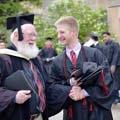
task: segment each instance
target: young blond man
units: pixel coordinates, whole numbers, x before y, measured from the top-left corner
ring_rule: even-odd
[[[59,42],[63,45],[64,45],[65,49],[62,54],[58,55],[55,60],[53,60],[50,77],[51,77],[52,85],[52,89],[56,90],[55,88],[60,85],[63,86],[70,87],[69,93],[67,90],[67,94],[63,96],[64,97],[58,100],[66,103],[60,108],[65,108],[67,111],[67,115],[65,120],[112,120],[111,107],[114,98],[111,91],[113,81],[110,74],[108,70],[108,64],[106,59],[100,51],[94,48],[89,48],[81,45],[81,44],[78,38],[79,32],[79,25],[77,21],[74,17],[70,16],[65,16],[67,17],[62,17],[56,21],[55,25],[58,36]],[[89,64],[95,64],[98,66],[102,66],[103,68],[102,72],[100,74],[96,79],[95,77],[95,84],[89,85],[89,84],[86,86],[78,85],[78,81],[74,80],[76,79],[71,79],[71,75],[75,70],[79,70],[81,69],[83,73],[87,69]],[[56,101],[57,97],[53,97],[52,101]],[[66,91],[63,91],[63,93],[59,93],[57,90],[59,96],[62,94]],[[57,108],[57,103],[56,106]]]

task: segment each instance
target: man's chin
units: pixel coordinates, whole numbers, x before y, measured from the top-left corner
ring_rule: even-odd
[[[23,55],[28,58],[33,58],[37,57],[37,56],[39,53],[39,49],[34,45],[31,45],[27,46],[20,46],[17,48],[19,53]]]
[[[64,46],[66,45],[66,42],[64,41],[60,41],[60,44]]]
[[[31,43],[29,43],[29,47],[32,47],[36,44]]]
[[[25,53],[22,52],[21,54],[28,58],[33,59],[31,58],[36,58],[39,52],[30,52],[32,53],[24,52]]]

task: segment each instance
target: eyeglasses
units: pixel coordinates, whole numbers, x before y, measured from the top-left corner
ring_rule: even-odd
[[[38,35],[34,33],[21,33],[30,37],[38,37]]]

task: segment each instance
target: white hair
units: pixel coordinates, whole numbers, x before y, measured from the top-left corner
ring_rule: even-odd
[[[14,40],[14,36],[15,32],[19,32],[18,31],[17,27],[11,34],[10,36],[10,40],[13,44]]]
[[[10,41],[13,42],[14,40],[14,36],[15,32],[18,32],[18,28],[17,28],[11,33],[10,37]],[[21,25],[21,29],[24,30],[27,28],[25,27],[29,25],[30,26],[34,26],[32,24],[28,23],[29,24],[25,24]]]

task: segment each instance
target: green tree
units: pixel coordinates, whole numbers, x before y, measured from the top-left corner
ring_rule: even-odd
[[[5,36],[7,36],[2,38],[6,39],[4,40],[7,41],[7,38],[5,38],[8,36],[8,31],[6,29],[6,18],[11,16],[15,16],[21,13],[28,13],[30,12],[28,8],[29,7],[25,8],[21,3],[22,2],[27,1],[35,6],[39,6],[39,8],[42,4],[42,1],[44,0],[0,0],[0,29],[1,27],[0,32],[0,34]]]
[[[48,19],[50,24],[54,24],[54,23],[59,17],[64,16],[74,16],[78,20],[80,27],[80,32],[79,37],[83,42],[86,38],[86,36],[88,36],[90,32],[95,31],[99,33],[101,33],[106,30],[107,30],[108,26],[107,25],[107,13],[106,11],[102,9],[98,9],[96,10],[92,9],[81,0],[77,1],[79,0],[69,0],[63,1],[65,0],[59,0],[59,1],[53,4],[49,9],[49,10],[47,21]]]
[[[4,36],[5,40],[6,42],[7,40],[7,38],[6,38],[8,33],[8,31],[6,29],[6,21],[7,17],[16,15],[17,14],[21,12],[29,12],[23,8],[18,2],[14,2],[11,0],[7,1],[5,1],[1,3],[0,4],[0,26],[1,30],[0,28],[0,34],[4,35],[5,36],[6,36],[5,38]]]
[[[45,38],[49,36],[54,38],[54,43],[57,48],[58,52],[62,51],[61,50],[61,45],[58,44],[57,39],[56,33],[54,28],[54,24],[56,20],[62,16],[74,16],[78,21],[80,25],[80,32],[79,37],[82,43],[83,42],[84,42],[90,33],[94,31],[99,33],[100,34],[104,31],[106,31],[108,27],[107,24],[107,13],[106,11],[102,9],[94,10],[92,9],[81,0],[57,0],[56,2],[49,7],[48,11],[48,15],[44,17],[40,17],[36,22],[38,26],[39,36],[38,45],[41,47],[43,44]]]

